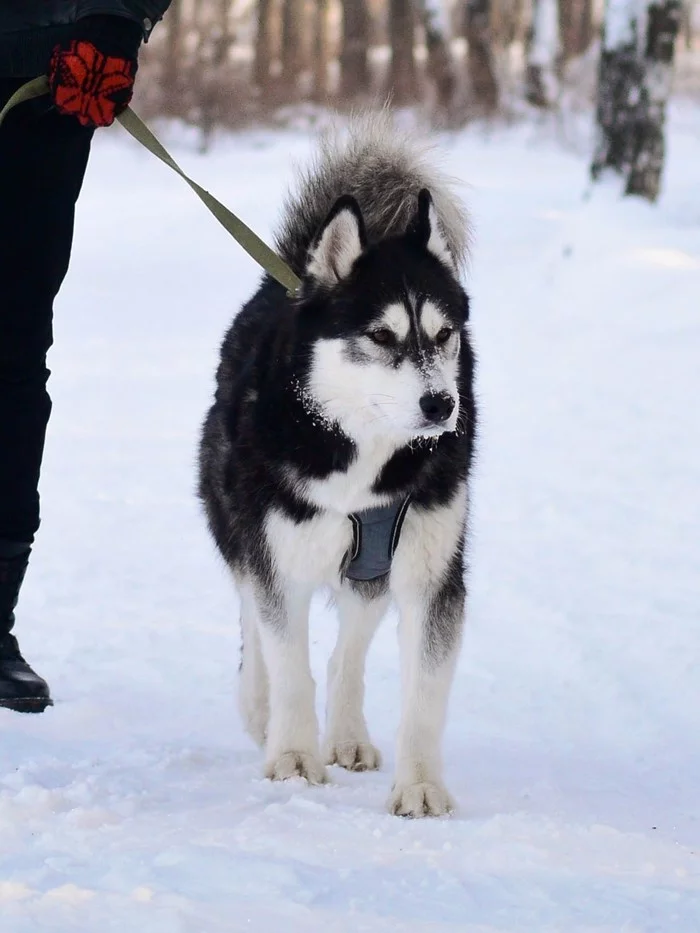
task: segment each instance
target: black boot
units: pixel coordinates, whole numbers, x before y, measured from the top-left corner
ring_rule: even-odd
[[[47,683],[33,671],[21,655],[16,638],[10,633],[14,623],[14,609],[17,603],[20,589],[27,568],[30,550],[27,545],[0,542],[0,706],[19,712],[42,712],[52,703]]]

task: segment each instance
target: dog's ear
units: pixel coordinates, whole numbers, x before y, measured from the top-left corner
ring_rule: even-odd
[[[454,258],[441,228],[440,222],[429,190],[424,188],[419,192],[417,209],[410,223],[407,231],[408,235],[414,238],[429,252],[449,268],[457,276],[457,270]]]
[[[337,201],[324,222],[310,249],[306,270],[307,274],[324,285],[331,286],[346,278],[366,246],[366,235],[364,223],[359,206],[354,198],[345,194]]]

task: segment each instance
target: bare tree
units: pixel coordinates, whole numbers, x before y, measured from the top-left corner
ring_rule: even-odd
[[[468,72],[473,105],[482,112],[487,114],[492,113],[497,109],[499,96],[491,38],[490,21],[490,0],[467,0],[465,10],[465,33],[468,43]]]
[[[199,125],[202,133],[201,142],[202,151],[206,151],[216,125],[223,122],[223,106],[225,98],[222,97],[221,89],[226,83],[225,74],[230,48],[234,40],[229,23],[230,0],[217,0],[208,4],[206,9],[198,9],[198,40],[195,69],[199,116]]]
[[[314,13],[313,69],[314,80],[312,92],[315,101],[323,101],[326,97],[328,89],[329,51],[329,26],[330,0],[315,0]]]
[[[297,96],[299,89],[298,85],[303,62],[302,40],[303,10],[302,0],[283,0],[282,13],[281,78],[281,89],[284,97],[293,101]]]
[[[593,37],[593,7],[592,0],[559,0],[559,20],[561,40],[561,55],[564,62],[583,54],[588,49]]]
[[[255,43],[255,51],[253,71],[253,80],[255,85],[264,93],[268,90],[270,82],[273,52],[272,19],[274,0],[257,0],[257,27]]]
[[[394,102],[399,106],[415,101],[417,88],[414,51],[415,23],[412,0],[389,0],[389,33],[391,52],[389,79],[389,88]]]
[[[455,79],[454,64],[450,48],[450,28],[443,0],[416,0],[417,11],[424,30],[428,57],[428,72],[436,87],[439,103],[445,108],[449,107],[453,97],[455,88]]]
[[[697,0],[687,0],[682,4],[681,23],[681,28],[684,39],[684,43],[686,51],[691,51],[693,47],[694,37],[694,15],[697,8]]]
[[[507,49],[517,40],[523,38],[524,0],[491,0],[490,22],[492,39],[492,45]]]
[[[525,84],[525,94],[527,101],[536,106],[544,108],[552,106],[556,100],[558,89],[557,66],[560,49],[559,28],[559,19],[557,0],[533,0],[532,15],[532,23],[528,48]]]
[[[167,31],[162,74],[162,84],[164,109],[166,113],[174,115],[179,112],[178,102],[179,98],[178,89],[180,84],[179,77],[182,65],[182,45],[181,41],[182,23],[182,5],[181,0],[173,0],[166,20],[167,26]]]
[[[580,23],[578,54],[584,54],[590,47],[596,37],[597,26],[594,14],[594,0],[582,0],[582,11]]]
[[[599,75],[597,111],[598,140],[591,170],[594,180],[608,167],[626,178],[625,194],[642,196],[653,203],[658,197],[665,153],[664,132],[666,106],[671,85],[675,44],[680,24],[680,0],[654,0],[645,8],[640,8],[634,0],[608,0]]]
[[[368,92],[370,83],[368,56],[369,34],[370,21],[367,0],[342,0],[343,26],[342,46],[340,55],[341,77],[341,95],[348,100]]]

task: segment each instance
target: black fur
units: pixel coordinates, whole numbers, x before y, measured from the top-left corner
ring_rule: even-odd
[[[405,445],[386,462],[375,480],[374,491],[404,496],[410,493],[414,507],[428,509],[448,502],[462,480],[467,478],[472,456],[476,418],[473,391],[474,358],[465,328],[468,298],[453,274],[425,248],[425,231],[421,214],[428,208],[422,196],[417,220],[404,235],[391,237],[367,247],[347,279],[330,288],[306,278],[300,297],[290,300],[281,286],[267,278],[235,319],[222,345],[215,401],[205,422],[201,446],[199,491],[206,508],[212,535],[230,566],[269,582],[271,570],[262,530],[266,513],[277,508],[300,524],[317,514],[317,507],[301,498],[284,470],[291,464],[299,477],[323,479],[334,471],[346,471],[357,454],[353,441],[317,414],[305,394],[313,346],[319,339],[341,337],[350,343],[368,330],[388,303],[404,298],[408,291],[420,301],[430,297],[447,312],[453,327],[461,332],[459,371],[460,418],[457,431]],[[352,202],[347,199],[332,210],[329,220]],[[408,345],[401,352],[418,353],[420,348]]]

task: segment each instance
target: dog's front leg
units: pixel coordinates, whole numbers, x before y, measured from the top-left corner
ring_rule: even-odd
[[[366,658],[371,641],[386,610],[388,600],[384,597],[366,598],[346,582],[337,596],[339,615],[339,631],[337,644],[328,665],[328,686],[326,748],[326,763],[339,765],[349,770],[373,770],[380,767],[381,759],[380,752],[371,744],[363,709]]]
[[[465,598],[462,561],[463,547],[463,516],[454,513],[455,503],[450,507],[430,512],[412,508],[392,574],[392,588],[400,611],[399,638],[401,659],[402,703],[401,721],[398,735],[395,779],[388,806],[391,813],[412,817],[444,815],[454,809],[454,803],[444,784],[441,747],[449,695],[461,640]]]
[[[315,708],[315,686],[309,663],[308,614],[311,595],[310,591],[280,587],[274,592],[264,591],[259,586],[258,591],[261,648],[268,676],[270,709],[266,741],[265,776],[273,780],[283,780],[297,776],[305,778],[309,783],[320,784],[326,782],[326,772],[319,755],[318,724]]]

